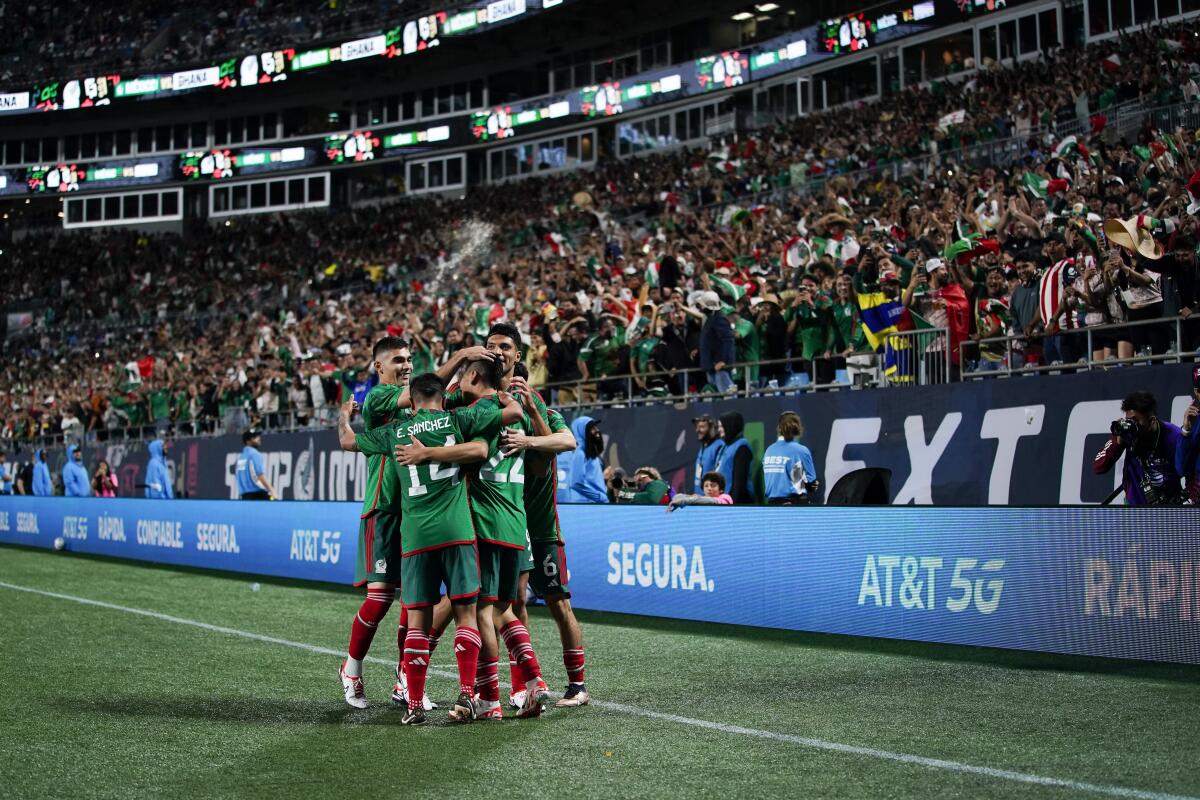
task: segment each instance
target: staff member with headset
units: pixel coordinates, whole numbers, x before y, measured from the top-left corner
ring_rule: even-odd
[[[810,449],[796,441],[804,434],[800,418],[795,412],[787,411],[780,415],[777,426],[779,438],[765,452],[763,458],[764,487],[768,505],[807,505],[814,501],[819,487],[815,467]]]
[[[243,434],[244,448],[237,461],[236,476],[236,484],[241,500],[275,500],[274,492],[265,475],[265,469],[262,454],[258,449],[261,445],[261,433],[251,428]]]

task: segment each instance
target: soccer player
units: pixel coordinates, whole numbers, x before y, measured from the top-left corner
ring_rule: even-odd
[[[386,616],[393,602],[401,567],[400,504],[396,471],[391,458],[380,455],[368,456],[367,476],[368,480],[359,527],[359,558],[355,566],[355,587],[366,586],[366,598],[352,621],[348,653],[339,670],[346,703],[357,708],[367,708],[362,666],[379,624]],[[389,423],[399,415],[398,400],[412,373],[412,362],[409,344],[398,336],[384,336],[373,345],[372,358],[379,382],[366,394],[361,411],[365,431],[370,432]],[[444,628],[449,615],[449,601],[444,599],[433,610],[435,632]],[[398,660],[396,685],[393,690],[393,701],[407,703],[406,690]],[[422,700],[426,711],[435,707],[426,695]],[[398,640],[400,659],[403,655],[403,640]],[[431,631],[431,647],[436,638]]]
[[[506,455],[521,450],[533,451],[526,456],[524,494],[530,555],[524,566],[513,612],[527,628],[528,622],[525,600],[527,588],[532,583],[535,592],[544,599],[559,631],[568,683],[565,695],[556,702],[557,707],[574,707],[588,704],[589,698],[584,681],[585,658],[582,631],[571,607],[565,553],[555,498],[557,483],[556,454],[575,450],[577,444],[561,414],[547,408],[541,397],[531,390],[526,381],[527,373],[520,375],[516,372],[520,360],[519,333],[512,325],[499,323],[491,327],[485,347],[501,356],[505,367],[502,388],[518,396],[526,407],[535,404],[539,412],[529,416],[533,435],[507,429],[502,435]],[[511,688],[510,705],[523,708],[527,697],[521,687],[521,678],[517,664],[510,663]]]
[[[517,718],[535,717],[542,713],[547,694],[540,667],[526,627],[512,612],[511,607],[517,596],[527,540],[524,500],[524,452],[518,451],[505,455],[498,434],[488,439],[488,458],[468,480],[468,493],[479,546],[481,592],[478,615],[482,644],[476,688],[479,698],[476,719],[503,719],[499,696],[497,631],[505,643],[511,664],[515,665],[527,694]],[[503,361],[483,360],[469,364],[461,386],[461,398],[477,410],[498,406],[497,393],[503,375]],[[529,433],[530,420],[522,419],[518,424],[504,428]],[[539,413],[527,393],[523,398],[525,413]]]
[[[427,720],[422,704],[429,661],[430,608],[440,601],[443,584],[452,603],[456,626],[454,645],[461,691],[449,714],[451,721],[469,722],[475,718],[474,689],[481,640],[476,624],[476,606],[480,585],[473,526],[466,491],[459,474],[461,464],[483,460],[487,455],[487,438],[495,434],[501,426],[519,421],[524,416],[519,404],[507,394],[500,395],[501,406],[442,411],[444,385],[436,374],[426,373],[413,379],[408,389],[414,410],[381,428],[356,436],[348,421],[355,405],[351,399],[342,407],[339,417],[339,442],[345,450],[390,457],[398,446],[408,445],[406,463],[397,468],[402,509],[401,530],[401,596],[410,616],[402,664],[408,683],[408,709],[401,721],[404,725],[421,725]]]

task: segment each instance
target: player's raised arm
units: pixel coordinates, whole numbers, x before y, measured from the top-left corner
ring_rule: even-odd
[[[340,407],[338,421],[338,426],[339,444],[343,450],[356,452],[360,450],[356,442],[356,435],[350,425],[350,418],[354,412],[356,404],[352,398]]]
[[[459,350],[450,357],[445,364],[437,368],[435,372],[445,385],[458,373],[460,368],[469,362],[484,359],[498,360],[502,358],[501,354],[493,352],[482,346],[472,346]],[[406,386],[397,399],[396,406],[401,409],[411,407],[411,399],[408,387]]]

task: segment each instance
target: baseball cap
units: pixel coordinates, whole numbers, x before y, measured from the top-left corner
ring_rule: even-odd
[[[882,283],[900,283],[899,275],[894,271],[889,270],[884,272],[880,275],[879,282]]]
[[[711,414],[703,414],[692,418],[691,421],[693,425],[699,422],[706,422],[712,426],[716,425],[717,421]]]

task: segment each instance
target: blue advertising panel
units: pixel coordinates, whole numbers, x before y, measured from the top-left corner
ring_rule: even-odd
[[[1193,509],[1054,508],[686,508],[669,515],[660,507],[560,505],[573,602],[578,608],[751,626],[1097,656],[1200,664],[1200,513]],[[0,499],[0,541],[49,548],[58,536],[74,551],[180,565],[350,584],[357,550],[358,504],[323,502],[158,501],[4,497]]]
[[[50,548],[60,536],[70,551],[184,566],[349,584],[353,581],[359,510],[358,504],[309,502],[163,501],[114,498],[74,499],[0,496],[0,542]]]

